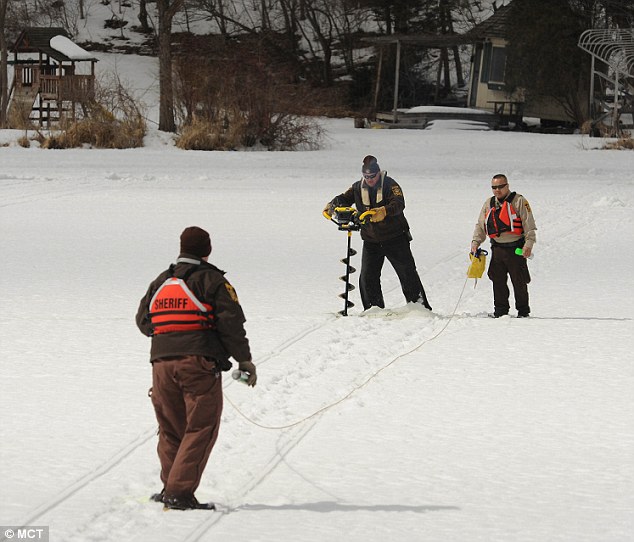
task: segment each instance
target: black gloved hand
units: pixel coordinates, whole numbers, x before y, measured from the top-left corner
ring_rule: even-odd
[[[243,361],[239,363],[239,370],[249,374],[249,377],[246,382],[248,386],[255,387],[257,380],[256,368],[254,364],[250,361]]]

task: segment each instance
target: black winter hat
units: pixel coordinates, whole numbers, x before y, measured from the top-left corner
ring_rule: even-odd
[[[379,172],[380,168],[376,158],[372,155],[368,155],[363,159],[362,172],[364,174],[375,174]]]
[[[211,245],[209,233],[196,226],[185,228],[180,237],[180,252],[190,254],[202,258],[209,256],[211,252]]]

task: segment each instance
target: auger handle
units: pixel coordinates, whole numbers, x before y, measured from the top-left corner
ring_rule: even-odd
[[[334,210],[333,211],[338,213],[343,212],[350,212],[355,213],[356,211],[354,207],[336,207],[332,209]],[[328,213],[325,209],[322,213],[325,218],[329,220],[332,220],[332,215],[328,214]]]
[[[365,224],[367,218],[372,216],[377,213],[376,212],[375,210],[367,210],[359,216],[358,215],[358,219],[361,224]]]

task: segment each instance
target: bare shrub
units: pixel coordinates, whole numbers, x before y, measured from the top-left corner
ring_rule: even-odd
[[[270,124],[268,137],[262,140],[270,150],[315,150],[319,149],[322,143],[324,134],[321,125],[313,119],[308,117],[302,117],[290,114],[278,114],[273,117]]]
[[[591,119],[589,120],[584,121],[580,128],[580,133],[584,135],[588,135],[592,133],[593,129],[593,122]]]
[[[37,142],[41,146],[43,145],[45,140],[46,140],[46,136],[42,133],[42,131],[38,129],[36,129],[34,134],[30,137],[31,141],[33,141]]]
[[[191,150],[232,150],[238,148],[241,144],[241,135],[237,129],[237,123],[231,123],[229,126],[230,129],[226,129],[222,122],[199,119],[195,119],[184,127],[176,141],[176,146],[182,149]]]
[[[35,125],[32,119],[29,118],[31,113],[31,105],[24,102],[14,104],[9,110],[8,121],[8,127],[15,129],[32,129]]]
[[[29,148],[30,146],[30,141],[26,134],[24,135],[19,138],[18,137],[17,143],[18,145],[24,148]]]
[[[214,54],[205,54],[205,47],[192,47],[184,48],[198,53],[177,57],[175,64],[176,85],[175,93],[180,112],[182,131],[177,146],[188,149],[186,141],[190,139],[197,144],[201,142],[200,133],[202,125],[207,133],[205,144],[211,148],[263,147],[270,150],[316,149],[320,146],[323,135],[322,129],[317,122],[304,116],[305,104],[312,103],[306,98],[309,88],[294,84],[295,76],[292,66],[280,60],[271,52],[261,48],[254,54],[251,48],[253,44],[229,41],[214,43]]]
[[[90,117],[71,122],[59,132],[51,135],[44,141],[43,148],[73,148],[87,145],[98,148],[108,148],[115,149],[134,148],[143,146],[143,138],[145,134],[145,121],[141,118],[134,118],[123,120],[118,120],[110,112],[99,106],[95,106]]]
[[[62,122],[61,130],[45,139],[42,144],[42,148],[70,148],[88,145],[93,147],[118,149],[142,147],[147,128],[141,107],[116,74],[109,79],[108,84],[101,83],[97,85],[95,101],[86,106],[87,116],[80,120]]]

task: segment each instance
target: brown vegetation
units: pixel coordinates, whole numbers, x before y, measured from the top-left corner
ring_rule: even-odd
[[[331,109],[335,100],[324,92],[298,80],[297,67],[280,55],[278,46],[267,41],[255,43],[207,38],[196,38],[204,43],[180,48],[184,51],[197,51],[179,56],[175,62],[176,96],[183,128],[176,144],[180,147],[212,150],[261,147],[273,150],[312,149],[319,146],[323,135],[318,123],[307,116],[326,113],[326,109],[317,98],[329,97]],[[207,53],[213,42],[214,54]]]
[[[146,123],[140,107],[132,95],[118,77],[115,75],[98,85],[95,102],[86,105],[88,115],[80,120],[62,123],[61,130],[50,135],[43,140],[42,148],[70,148],[86,146],[115,149],[134,148],[143,146],[143,139],[146,133]]]
[[[52,149],[81,147],[86,145],[91,147],[117,149],[142,147],[146,128],[144,120],[140,117],[122,120],[118,120],[110,112],[98,106],[93,112],[90,117],[70,123],[60,131],[49,135],[44,141],[41,147]]]
[[[604,147],[604,149],[615,150],[634,150],[634,139],[631,135],[629,136],[620,138],[616,141],[607,143]]]

